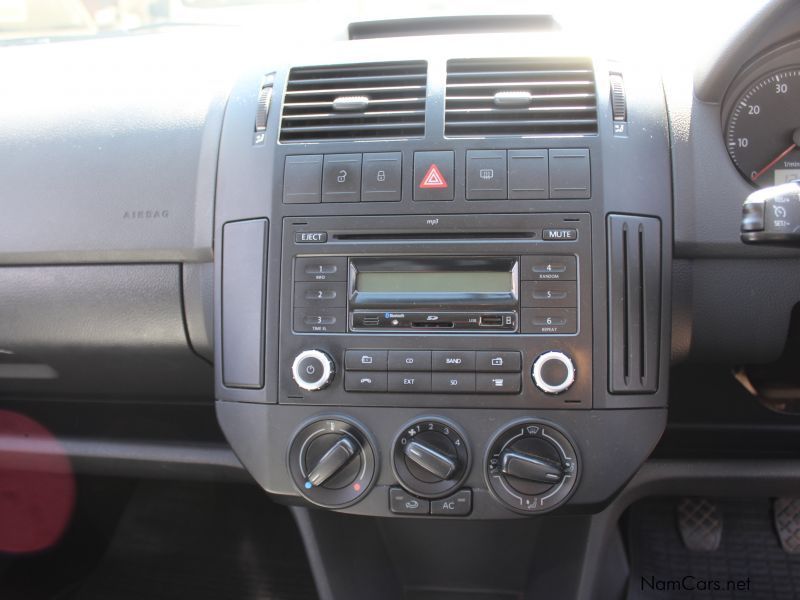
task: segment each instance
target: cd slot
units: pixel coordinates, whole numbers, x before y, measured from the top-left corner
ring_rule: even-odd
[[[417,233],[395,232],[342,233],[335,233],[331,236],[333,241],[407,241],[415,242],[422,241],[453,241],[464,240],[475,241],[488,240],[492,241],[497,240],[511,241],[536,239],[536,233],[532,231],[476,232],[463,232],[453,231],[451,232],[423,232]]]

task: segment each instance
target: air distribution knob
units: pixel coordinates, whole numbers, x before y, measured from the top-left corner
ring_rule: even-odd
[[[571,358],[561,351],[548,351],[537,357],[532,366],[531,376],[537,388],[548,394],[559,394],[569,389],[575,381],[575,368]]]
[[[297,434],[291,444],[288,456],[288,466],[293,480],[299,491],[312,502],[321,506],[336,508],[347,506],[359,500],[369,489],[373,481],[376,469],[375,452],[372,444],[363,429],[347,420],[337,417],[316,420],[302,428]]]
[[[332,358],[327,354],[320,350],[312,349],[314,350],[306,350],[297,355],[294,360],[291,367],[293,379],[299,387],[307,391],[317,391],[325,388],[332,382],[335,372],[335,364]]]
[[[531,514],[549,511],[566,501],[574,489],[578,474],[577,452],[564,433],[550,424],[533,421],[525,421],[513,425],[499,434],[490,447],[486,468],[487,479],[490,489],[499,500],[515,511]]]
[[[466,476],[469,458],[467,445],[464,437],[454,425],[440,418],[419,420],[405,427],[396,440],[393,455],[393,467],[398,480],[405,489],[418,496],[432,498],[446,495],[456,490]]]

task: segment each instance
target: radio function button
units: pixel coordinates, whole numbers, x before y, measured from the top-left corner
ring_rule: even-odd
[[[542,231],[542,239],[545,241],[575,241],[578,237],[578,231],[574,228],[547,228]]]
[[[426,393],[431,392],[431,373],[413,372],[388,372],[388,392],[413,393]]]
[[[291,369],[293,378],[297,385],[304,390],[309,391],[317,391],[323,389],[328,386],[333,379],[335,372],[335,366],[332,359],[325,352],[318,350],[306,350],[297,355],[292,364]]]
[[[388,368],[392,371],[431,371],[431,352],[423,350],[410,350],[406,351],[402,350],[390,350],[388,358]]]
[[[321,281],[332,281],[345,282],[347,278],[347,257],[298,257],[295,261],[295,265],[294,278],[296,282]]]
[[[467,200],[484,200],[507,199],[507,181],[506,150],[468,150],[466,158],[466,175],[467,185],[466,196]]]
[[[547,149],[531,149],[527,150],[508,150],[508,199],[547,199],[549,195],[548,154]]]
[[[293,325],[294,331],[302,333],[342,333],[345,331],[346,319],[346,308],[300,307],[302,308],[295,308],[294,313]]]
[[[519,393],[521,389],[521,377],[520,373],[476,373],[476,392],[483,393],[495,393],[500,394],[515,393]]]
[[[521,357],[519,352],[511,351],[478,351],[476,354],[476,371],[487,372],[520,372],[521,368]]]
[[[522,308],[522,333],[533,334],[558,335],[573,334],[577,333],[577,308]]]
[[[321,196],[323,161],[323,155],[302,155],[300,156],[287,156],[285,160],[283,198],[284,203],[294,204],[317,203],[321,202]]]
[[[325,154],[322,181],[322,202],[360,202],[362,154]]]
[[[299,282],[295,284],[294,295],[294,301],[295,307],[346,307],[346,282]]]
[[[327,232],[295,232],[295,244],[318,243],[323,243],[327,242],[327,238],[328,236]]]
[[[345,390],[349,392],[387,392],[387,372],[363,371],[346,371],[344,381]]]
[[[476,355],[475,351],[432,351],[432,371],[475,371],[476,359]]]
[[[476,391],[476,373],[464,373],[434,372],[432,375],[432,391],[438,393],[470,393]]]
[[[577,305],[577,283],[574,281],[527,281],[521,283],[522,307],[562,307],[575,308]]]
[[[524,281],[534,281],[538,280],[557,281],[563,280],[574,281],[577,279],[577,265],[575,256],[526,255],[521,258],[521,279]]]
[[[346,350],[345,355],[345,370],[372,371],[387,371],[387,350]]]
[[[396,201],[401,201],[402,159],[402,152],[387,152],[385,153],[367,153],[363,154],[361,202]]]

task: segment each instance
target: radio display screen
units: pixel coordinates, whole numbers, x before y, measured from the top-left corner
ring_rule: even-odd
[[[357,273],[355,288],[358,292],[382,294],[421,294],[425,293],[444,294],[480,294],[511,293],[514,289],[513,273],[506,271],[443,271],[421,272],[396,272],[362,271]]]

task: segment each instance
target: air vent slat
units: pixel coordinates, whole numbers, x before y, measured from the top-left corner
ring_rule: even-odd
[[[593,135],[597,133],[597,109],[594,71],[590,60],[583,58],[540,58],[514,59],[468,59],[448,61],[445,109],[445,135],[453,137],[527,136],[546,135]]]
[[[367,139],[420,137],[424,135],[427,72],[427,64],[422,61],[408,62],[363,64],[322,67],[304,67],[291,70],[285,94],[280,138],[282,142],[297,142],[368,138]]]

